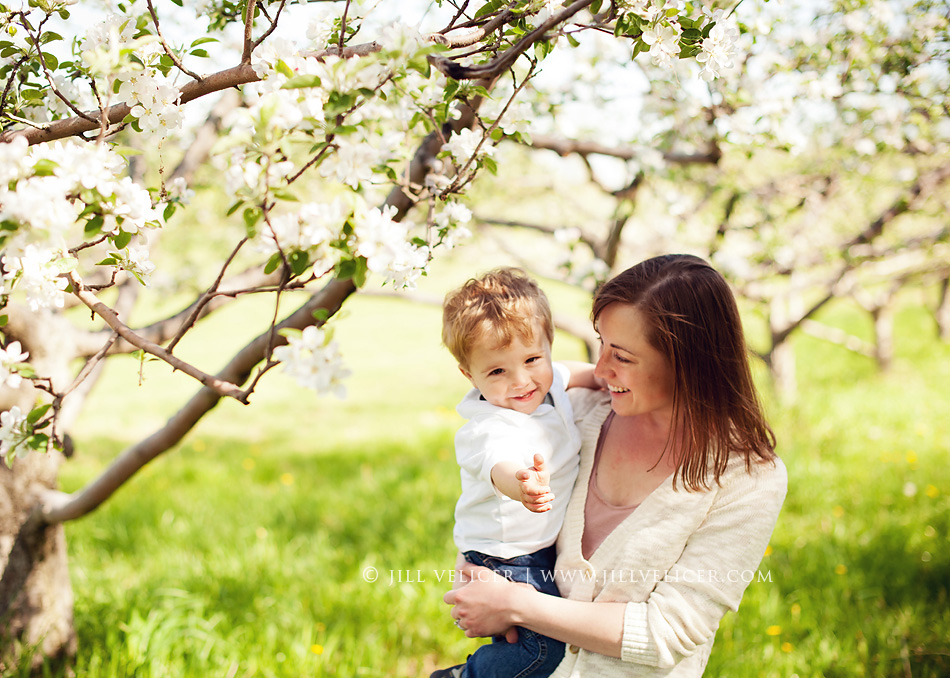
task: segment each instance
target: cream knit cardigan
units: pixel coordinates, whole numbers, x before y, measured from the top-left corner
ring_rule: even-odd
[[[705,492],[688,492],[680,482],[674,492],[671,477],[658,487],[606,538],[588,562],[580,553],[588,484],[601,426],[610,410],[609,394],[583,389],[570,389],[576,419],[582,435],[580,471],[558,541],[557,578],[562,596],[573,600],[627,602],[622,639],[622,660],[569,646],[552,678],[688,678],[698,678],[704,671],[720,620],[727,610],[736,610],[750,579],[758,580],[758,569],[786,494],[787,476],[783,463],[777,459],[774,464],[753,464],[751,475],[739,455],[730,460],[719,485]],[[768,586],[767,580],[755,585]]]

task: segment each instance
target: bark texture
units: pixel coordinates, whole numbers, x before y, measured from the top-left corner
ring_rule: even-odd
[[[23,651],[33,656],[34,667],[45,658],[54,659],[73,655],[76,650],[76,638],[73,623],[73,596],[68,567],[63,525],[45,525],[33,511],[41,494],[55,487],[58,470],[62,457],[58,452],[47,454],[36,453],[15,461],[12,469],[0,463],[0,610],[0,669],[19,665]]]

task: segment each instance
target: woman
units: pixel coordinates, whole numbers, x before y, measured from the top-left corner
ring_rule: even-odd
[[[645,261],[610,280],[595,295],[592,316],[603,346],[594,374],[607,384],[606,391],[571,390],[574,412],[583,436],[580,471],[558,541],[557,577],[562,599],[491,576],[489,571],[466,565],[471,582],[445,595],[457,624],[470,637],[496,635],[520,626],[569,644],[569,650],[552,676],[586,678],[617,676],[699,677],[703,673],[721,617],[729,609],[736,610],[766,548],[786,492],[787,472],[774,452],[775,438],[763,415],[752,380],[741,323],[734,297],[722,276],[701,259],[687,255],[665,255]]]

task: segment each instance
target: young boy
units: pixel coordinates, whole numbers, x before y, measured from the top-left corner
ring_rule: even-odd
[[[567,386],[594,386],[592,368],[577,368],[572,382],[570,368],[550,362],[553,325],[549,303],[537,284],[517,268],[501,268],[469,281],[446,296],[443,311],[443,342],[458,362],[460,371],[474,386],[456,409],[467,421],[456,434],[455,443],[463,490],[456,506],[454,538],[463,560],[490,568],[512,580],[528,583],[544,593],[559,595],[553,576],[556,540],[578,470],[580,435],[574,424]],[[525,629],[518,629],[518,643],[508,644],[502,638],[475,651],[464,665],[433,672],[430,678],[522,678],[548,676],[563,658],[564,644]]]

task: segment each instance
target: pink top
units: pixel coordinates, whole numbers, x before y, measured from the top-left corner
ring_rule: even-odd
[[[611,411],[603,423],[596,447],[593,465],[590,476],[584,516],[584,526],[581,545],[583,557],[588,560],[608,535],[640,505],[638,504],[619,506],[609,503],[600,492],[597,487],[598,469],[605,437],[615,413]]]

